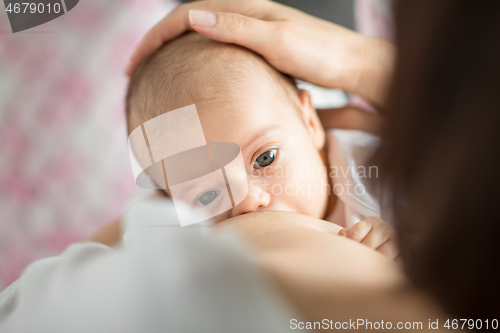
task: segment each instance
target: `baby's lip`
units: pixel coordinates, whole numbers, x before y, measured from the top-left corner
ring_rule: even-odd
[[[275,203],[266,207],[259,207],[254,211],[257,212],[265,211],[274,212],[283,212],[298,213],[297,211],[287,205],[284,205],[279,203]]]
[[[255,212],[249,212],[252,213],[258,214],[259,213],[273,212],[280,213],[278,212],[294,213],[298,214],[299,213],[293,210],[283,209],[265,208],[263,208],[259,209],[259,208],[254,211]]]

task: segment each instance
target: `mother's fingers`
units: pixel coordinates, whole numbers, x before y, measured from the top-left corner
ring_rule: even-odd
[[[236,13],[219,12],[215,13],[207,11],[194,10],[190,10],[189,16],[192,29],[210,38],[221,42],[238,44],[264,56],[280,42],[280,36],[276,30],[276,23],[261,20]]]
[[[152,28],[143,38],[134,52],[126,69],[125,73],[130,76],[135,68],[148,56],[167,42],[179,36],[187,31],[193,30],[189,20],[189,12],[191,9],[208,11],[232,12],[259,18],[263,16],[265,11],[264,7],[268,1],[232,1],[222,0],[220,1],[199,1],[182,5],[176,8]]]

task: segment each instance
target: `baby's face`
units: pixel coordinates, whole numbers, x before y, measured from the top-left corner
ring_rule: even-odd
[[[229,93],[219,102],[207,104],[197,102],[196,105],[207,142],[229,142],[237,144],[241,149],[247,175],[248,194],[244,200],[232,209],[216,217],[216,222],[232,217],[255,211],[282,211],[295,212],[318,218],[325,218],[328,201],[328,181],[327,174],[323,172],[325,165],[323,142],[314,139],[314,135],[300,111],[280,98],[270,89],[260,89],[259,94]],[[223,192],[210,190],[192,197],[195,202],[189,204],[196,206],[216,205],[222,201]],[[316,130],[325,135],[320,125]],[[301,104],[298,97],[296,103]]]

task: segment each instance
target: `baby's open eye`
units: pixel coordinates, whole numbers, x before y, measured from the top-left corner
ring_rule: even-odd
[[[273,163],[276,157],[277,151],[277,149],[272,149],[265,152],[258,156],[255,162],[254,167],[256,169],[266,167]]]
[[[199,197],[197,201],[201,204],[205,206],[211,203],[221,192],[221,191],[214,190],[210,190],[210,191],[205,192]]]

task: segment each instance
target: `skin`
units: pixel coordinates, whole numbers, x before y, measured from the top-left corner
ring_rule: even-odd
[[[376,217],[372,216],[362,220],[355,224],[350,228],[344,228],[339,231],[339,235],[346,237],[365,245],[385,255],[393,260],[401,261],[397,244],[397,235],[395,230],[386,222]]]
[[[338,237],[338,226],[306,216],[285,212],[256,212],[229,219],[219,224],[215,229],[230,229],[239,233],[256,252],[257,263],[294,307],[301,313],[304,321],[322,321],[325,317],[342,322],[360,318],[370,321],[391,321],[395,326],[398,321],[423,322],[423,331],[427,331],[428,320],[444,322],[450,316],[443,312],[432,298],[411,286],[398,265],[385,256],[345,237]]]
[[[128,76],[140,62],[166,42],[188,31],[194,30],[214,40],[243,46],[263,56],[266,61],[281,72],[325,87],[342,89],[359,94],[378,107],[383,107],[393,67],[395,55],[395,47],[383,41],[366,37],[332,23],[324,21],[289,7],[269,1],[228,1],[200,1],[179,6],[168,15],[147,33],[132,56],[126,70]],[[381,125],[381,119],[352,108],[343,108],[339,110],[327,110],[320,112],[321,122],[328,127],[349,128],[355,123],[358,129],[377,134]],[[381,224],[368,222],[372,233],[383,233],[378,239],[386,239],[387,228],[377,228]],[[385,241],[392,246],[385,245],[381,250],[393,256],[397,251],[394,243]],[[209,23],[192,20],[201,13],[212,15]],[[351,237],[351,233],[346,233],[347,237]],[[192,10],[198,10],[197,15]],[[331,203],[328,209],[332,209]]]
[[[191,34],[177,41],[177,46],[182,48],[180,52],[191,52],[189,62],[203,62],[205,70],[197,75],[197,82],[186,80],[174,82],[190,90],[190,94],[168,102],[157,110],[143,110],[132,101],[131,108],[130,128],[135,128],[151,118],[163,113],[162,109],[173,110],[172,105],[188,105],[195,104],[207,142],[231,142],[240,146],[245,166],[246,177],[242,177],[248,186],[248,194],[243,201],[230,210],[214,218],[215,222],[250,212],[266,210],[294,212],[324,220],[334,208],[337,198],[333,193],[328,173],[329,167],[326,155],[325,132],[307,91],[297,92],[295,86],[277,73],[265,60],[246,49],[213,42],[198,34]],[[195,209],[218,207],[225,198],[225,189],[199,183],[195,188],[188,188],[175,194]],[[201,196],[214,190],[220,193],[211,201],[200,201]],[[276,155],[265,164],[259,164],[257,160],[271,151]],[[223,65],[230,60],[233,66],[229,68]],[[213,91],[209,96],[204,95],[204,91]],[[203,90],[197,87],[203,81]],[[167,185],[167,194],[173,196]],[[340,224],[344,221],[333,221]]]
[[[245,199],[230,211],[216,217],[215,222],[223,221],[229,218],[253,212],[266,211],[280,211],[297,213],[315,218],[324,219],[333,210],[338,199],[335,194],[326,192],[327,186],[331,184],[331,180],[325,173],[322,177],[314,171],[322,167],[330,168],[326,158],[325,143],[325,133],[307,91],[302,91],[288,104],[279,99],[272,97],[279,93],[271,80],[261,80],[255,91],[245,94],[237,89],[228,90],[225,96],[225,100],[215,112],[205,109],[204,104],[199,104],[200,119],[208,142],[223,141],[237,143],[241,148],[246,163],[249,193]],[[395,231],[387,222],[375,217],[370,217],[357,223],[350,228],[341,230],[341,235],[354,240],[382,253],[394,260],[399,256]],[[272,147],[278,149],[278,155],[274,162],[265,168],[254,169],[256,157]],[[280,177],[280,170],[307,170],[307,177],[301,177],[298,171],[296,177]],[[325,188],[325,192],[300,191],[299,188]],[[279,193],[273,189],[291,189],[289,196],[285,191]],[[343,225],[344,221],[332,221],[338,225]],[[295,113],[294,106],[301,112]]]
[[[326,187],[330,183],[326,174],[321,175],[314,171],[327,166],[325,150],[325,134],[307,92],[303,91],[292,101],[299,112],[291,106],[274,97],[277,92],[272,81],[268,80],[249,94],[243,94],[238,89],[226,92],[224,103],[220,103],[217,112],[212,112],[202,103],[198,105],[202,125],[208,142],[233,142],[241,147],[247,174],[249,193],[244,200],[228,213],[218,217],[219,220],[255,211],[272,210],[295,212],[317,218],[325,218],[332,210],[336,200],[336,196],[327,194]],[[256,158],[270,149],[277,149],[277,155],[272,163],[266,167],[256,168]],[[312,186],[318,189],[325,189],[317,194],[299,190],[305,187]],[[299,170],[304,170],[306,177],[300,177]],[[297,170],[287,175],[287,170]],[[291,194],[286,196],[285,190]]]
[[[428,319],[448,318],[435,301],[407,283],[392,262],[379,254],[344,237],[339,237],[333,232],[315,230],[309,217],[283,212],[255,212],[238,216],[220,223],[219,227],[235,228],[258,252],[259,264],[296,309],[308,320],[319,321],[335,314],[336,320],[343,321],[355,318],[364,318],[370,320],[421,321],[425,324]],[[269,63],[282,72],[325,87],[339,88],[359,94],[379,107],[383,106],[393,67],[395,48],[384,42],[364,37],[335,25],[273,2],[255,1],[204,1],[181,5],[154,27],[145,37],[132,57],[126,73],[130,74],[140,62],[163,44],[189,30],[195,30],[206,36],[216,40],[241,45],[261,54]],[[190,9],[208,10],[216,15],[216,24],[206,27],[194,24],[188,19]],[[322,117],[322,121],[343,122],[347,119],[332,112]]]
[[[209,98],[182,100],[183,105],[196,104],[197,109],[207,142],[235,142],[241,149],[245,165],[248,194],[243,201],[230,210],[212,219],[216,223],[232,217],[259,211],[281,211],[297,213],[320,219],[324,219],[329,216],[337,203],[337,198],[332,192],[333,184],[326,170],[331,170],[326,157],[325,132],[307,91],[299,91],[284,79],[272,78],[269,72],[275,71],[263,59],[244,49],[230,46],[223,49],[224,55],[212,54],[213,50],[208,46],[206,38],[199,38],[200,35],[190,35],[180,40],[191,49],[196,49],[199,43],[205,43],[198,51],[198,55],[209,54],[214,59],[231,59],[233,64],[241,63],[246,70],[227,70],[223,67],[216,69],[228,84],[212,89],[210,79],[204,83],[206,89],[217,91]],[[195,209],[217,208],[225,199],[225,188],[207,188],[199,184],[196,189],[191,188],[182,194],[181,198]],[[377,242],[364,242],[376,249],[380,247],[385,254],[395,257],[397,253],[393,239],[386,236],[392,230],[385,221],[373,219],[364,223],[370,226],[368,240],[374,238]],[[335,112],[328,125],[337,125],[342,128],[365,129],[374,115],[353,108],[345,108]],[[133,116],[145,111],[132,108],[131,128],[139,127],[143,117]],[[270,151],[276,152],[275,158],[265,165],[259,165],[257,159]],[[214,191],[220,193],[208,203],[200,200],[205,193]],[[358,228],[354,226],[351,233],[345,234],[350,238]],[[196,98],[196,90],[191,90],[191,98]],[[213,43],[212,47],[220,49],[221,44]],[[332,221],[342,226],[344,220]],[[167,186],[167,195],[172,196]],[[189,82],[182,82],[189,87]],[[362,242],[363,238],[357,240]]]
[[[220,0],[216,1],[199,1],[178,6],[146,34],[131,57],[126,73],[130,75],[138,64],[162,45],[187,31],[194,30],[214,40],[243,46],[261,55],[276,69],[291,76],[328,88],[339,88],[361,95],[376,106],[380,107],[384,105],[394,63],[395,49],[393,45],[377,39],[366,37],[337,25],[309,15],[295,9],[270,1],[237,1]],[[204,26],[191,23],[189,12],[194,9],[213,12],[216,21],[213,26]]]
[[[321,321],[326,318],[341,322],[362,318],[374,322],[383,320],[395,324],[400,321],[423,322],[423,331],[427,331],[427,321],[439,319],[440,323],[451,317],[440,309],[435,300],[413,287],[406,279],[399,266],[388,258],[355,241],[337,235],[341,227],[331,223],[296,213],[263,211],[240,215],[226,220],[218,224],[212,229],[214,233],[230,230],[239,234],[246,244],[252,248],[256,264],[281,294],[300,315],[302,321]]]

